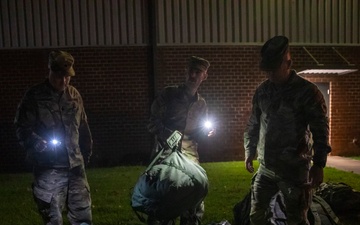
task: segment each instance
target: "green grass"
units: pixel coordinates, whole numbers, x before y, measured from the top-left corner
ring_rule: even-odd
[[[356,160],[360,160],[360,156],[352,156],[354,157],[349,157]]]
[[[88,179],[91,187],[93,206],[93,220],[95,225],[142,225],[130,207],[130,196],[131,190],[138,178],[145,168],[141,166],[132,166],[130,167],[121,167],[94,169],[87,169]],[[245,170],[243,161],[233,162],[205,163],[201,165],[206,169],[210,183],[208,196],[205,200],[205,215],[203,219],[203,224],[207,224],[211,222],[219,222],[224,219],[233,224],[233,217],[232,210],[233,206],[243,198],[250,188],[250,180],[252,175]],[[36,210],[36,206],[33,201],[31,190],[32,175],[28,173],[20,174],[0,174],[0,211],[2,215],[0,224],[5,225],[27,225],[42,224],[41,220]],[[345,182],[357,190],[360,190],[360,175],[341,171],[331,168],[325,168],[325,181],[340,182]]]

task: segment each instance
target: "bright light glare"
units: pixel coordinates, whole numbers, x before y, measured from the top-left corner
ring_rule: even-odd
[[[205,121],[204,125],[205,127],[205,128],[209,129],[213,127],[211,126],[213,126],[211,121]]]
[[[51,143],[54,145],[59,145],[60,143],[58,140],[54,139],[50,141],[52,142]]]

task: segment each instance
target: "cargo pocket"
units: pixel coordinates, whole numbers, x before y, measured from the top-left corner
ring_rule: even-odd
[[[85,208],[90,207],[91,203],[90,190],[88,185],[84,185],[84,186],[78,189],[75,189],[69,190],[69,197],[68,195],[69,201],[69,205],[76,208]]]
[[[35,186],[33,186],[33,192],[34,198],[42,201],[46,203],[50,203],[52,199],[53,195],[52,193],[46,191],[46,190],[39,188]]]

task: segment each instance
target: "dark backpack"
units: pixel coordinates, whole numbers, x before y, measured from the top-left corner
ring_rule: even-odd
[[[324,199],[323,200],[320,196],[314,195],[312,203],[308,212],[308,218],[311,225],[337,225],[340,223],[338,218]],[[271,199],[268,215],[268,225],[286,225],[286,219],[285,206],[283,202],[283,198],[280,192]],[[244,197],[244,199],[235,205],[233,209],[234,219],[234,225],[251,225],[249,216],[251,205],[251,191]]]
[[[251,191],[246,194],[244,198],[233,207],[234,222],[235,224],[233,225],[250,225],[250,220],[249,216],[251,205]]]
[[[347,184],[343,183],[336,183],[328,182],[326,183],[322,183],[316,190],[316,195],[320,196],[329,204],[336,214],[341,215],[358,214],[360,211],[360,192],[355,190]]]
[[[308,219],[311,225],[335,225],[340,224],[339,219],[335,214],[330,206],[324,199],[319,196],[315,194],[313,196],[312,203],[308,212]]]

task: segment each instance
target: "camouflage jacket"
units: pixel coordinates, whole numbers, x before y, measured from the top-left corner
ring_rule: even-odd
[[[325,167],[327,155],[331,150],[328,140],[329,134],[329,130],[328,119],[326,115],[326,105],[323,96],[316,85],[297,75],[295,71],[292,71],[289,80],[285,86],[277,90],[275,85],[268,80],[264,81],[257,89],[254,95],[252,103],[253,105],[251,115],[244,136],[245,157],[254,156],[258,152],[258,159],[261,165],[276,172],[281,175],[296,176],[298,172],[304,174],[304,170],[309,170],[309,163],[312,157],[314,164]]]
[[[16,133],[21,145],[27,150],[27,158],[33,165],[48,167],[75,167],[81,165],[89,160],[92,152],[92,138],[83,104],[82,98],[78,91],[73,86],[69,85],[61,95],[53,90],[48,80],[30,88],[26,93],[18,107],[14,123],[16,128]],[[46,140],[48,148],[43,151],[37,151],[36,144],[39,140]],[[52,147],[50,141],[54,138],[58,139],[61,143],[56,148]]]
[[[178,130],[184,135],[181,142],[181,151],[188,157],[197,163],[199,159],[197,150],[198,140],[204,137],[205,132],[203,127],[203,123],[206,119],[207,115],[207,108],[205,100],[197,92],[195,96],[188,95],[185,84],[177,86],[171,86],[167,87],[160,93],[151,106],[151,112],[150,121],[148,125],[148,130],[155,135],[155,145],[153,150],[153,154],[159,151],[164,146],[164,144],[173,131]]]

